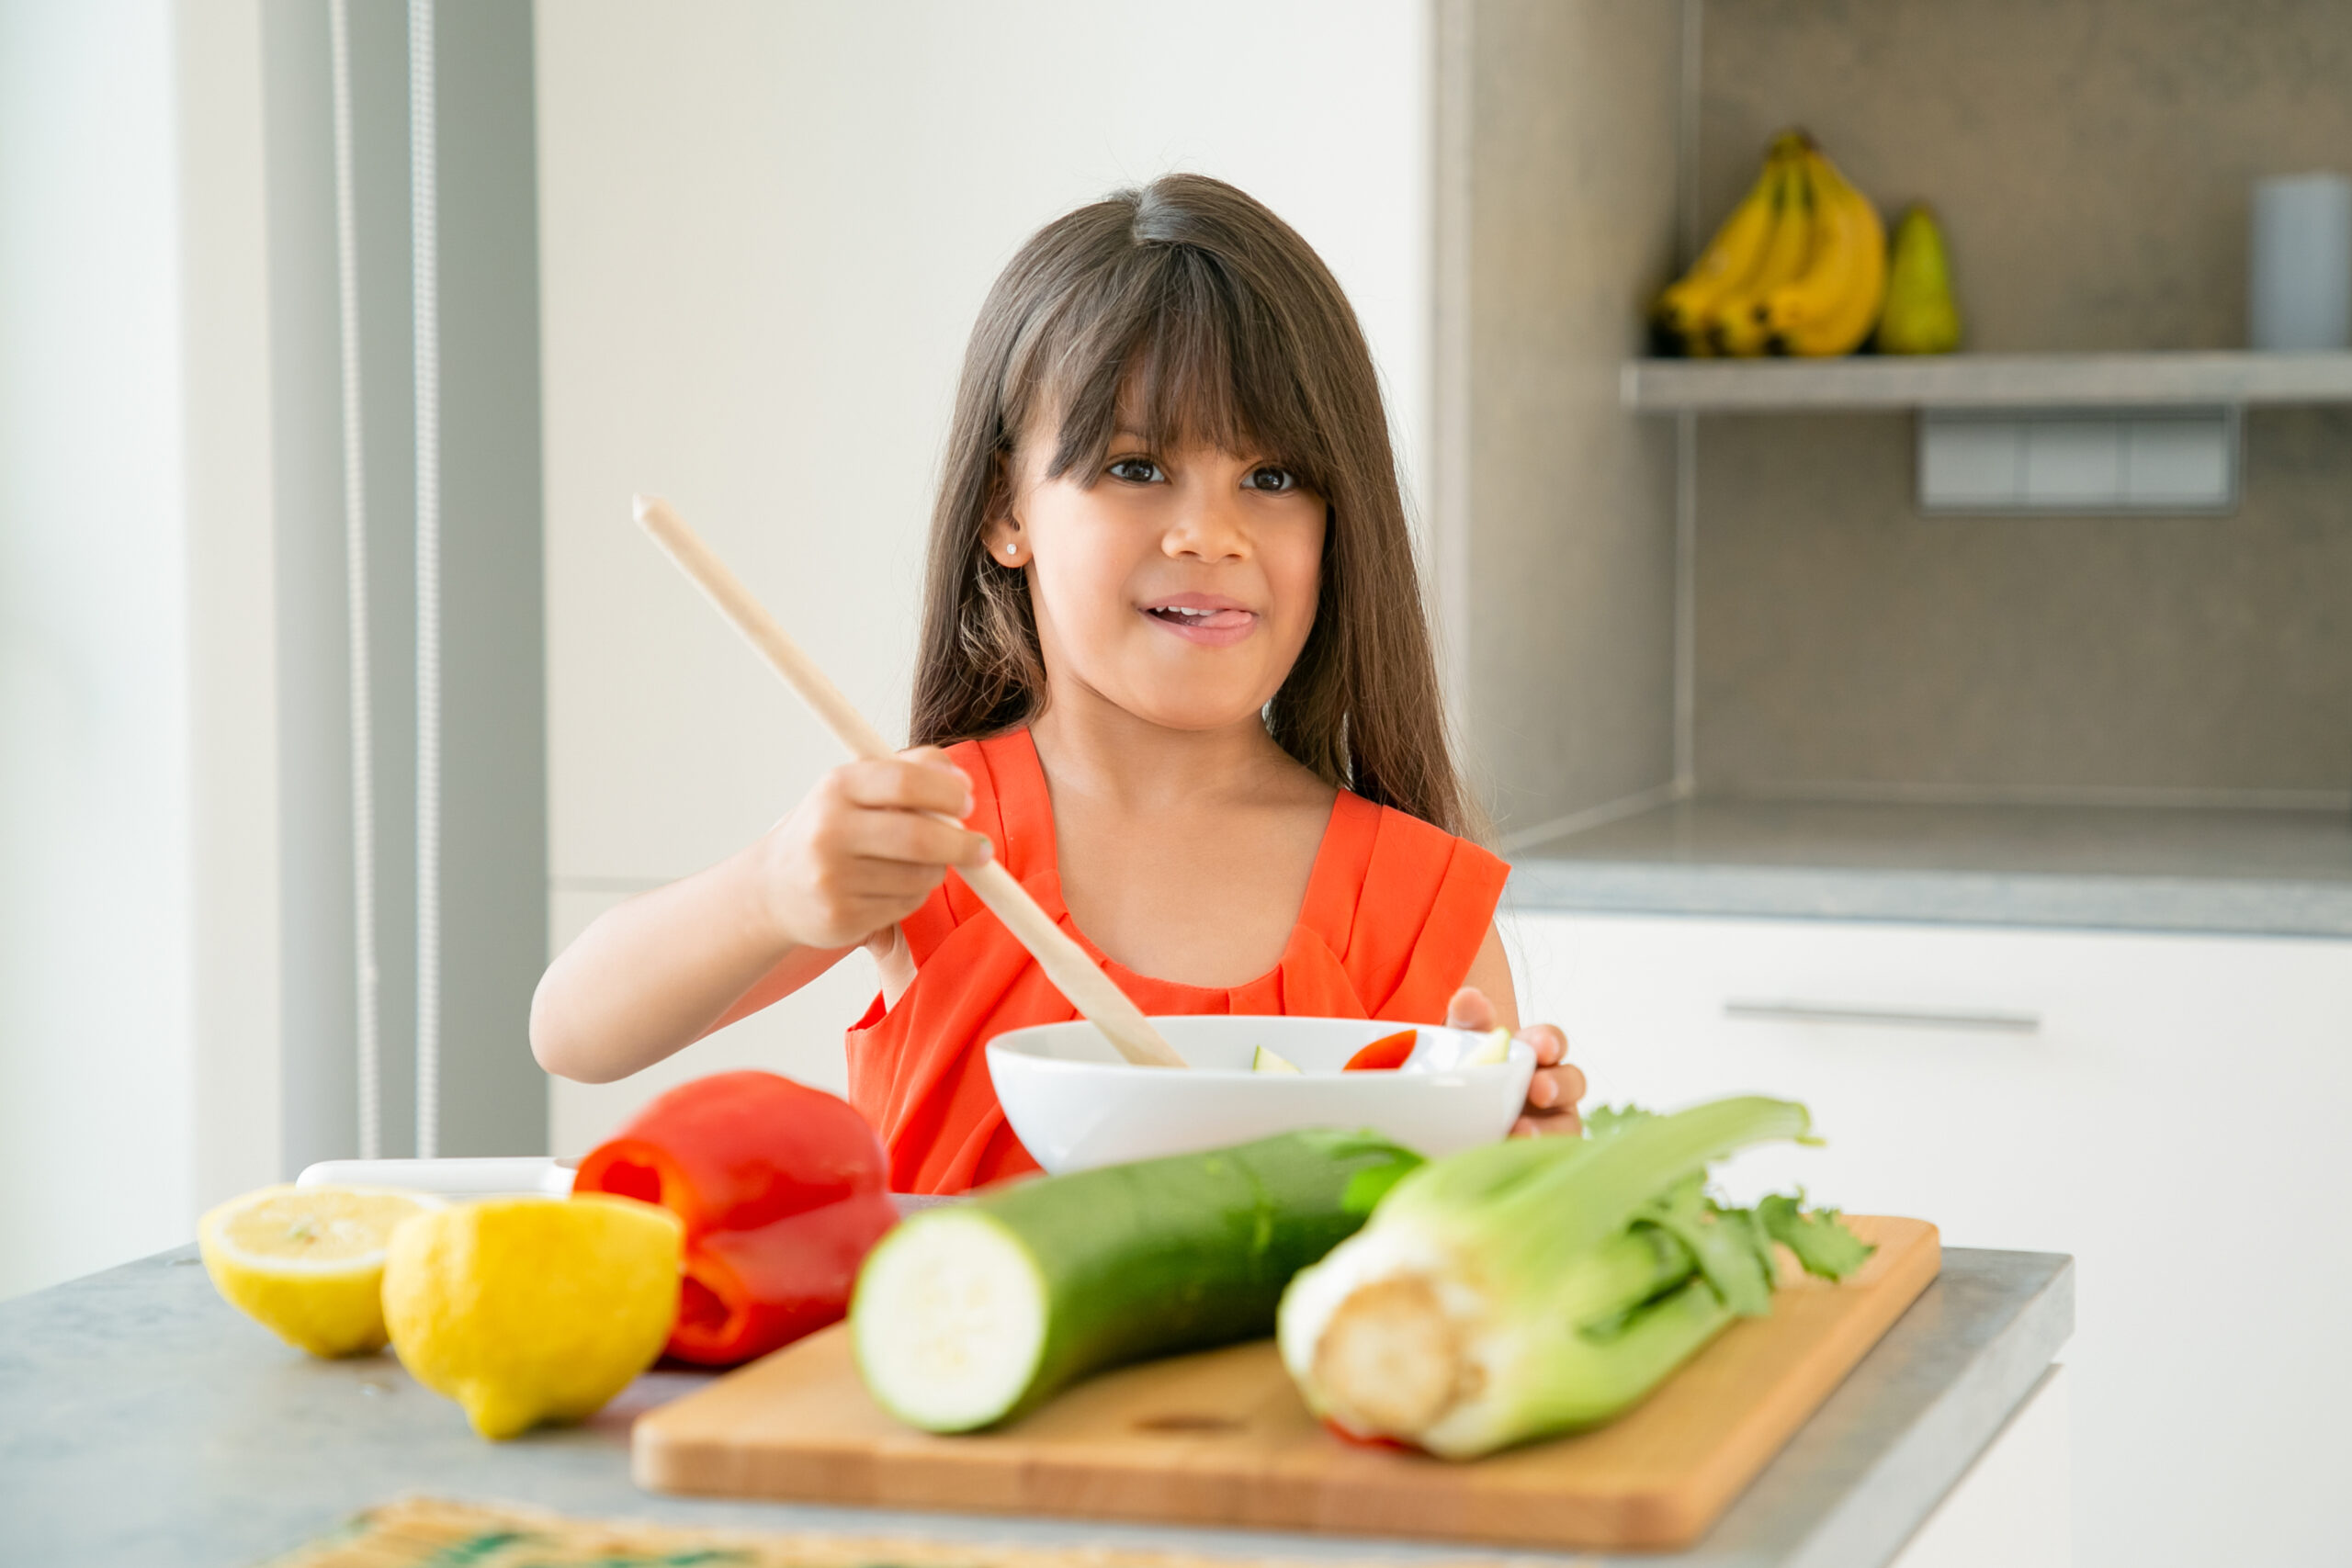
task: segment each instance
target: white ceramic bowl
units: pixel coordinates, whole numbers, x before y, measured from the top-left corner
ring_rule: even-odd
[[[1358,1048],[1399,1028],[1384,1021],[1240,1015],[1158,1017],[1152,1021],[1192,1066],[1185,1070],[1129,1066],[1094,1028],[1082,1021],[1010,1031],[985,1046],[991,1077],[1011,1126],[1049,1174],[1209,1149],[1307,1127],[1372,1128],[1431,1158],[1505,1137],[1521,1109],[1535,1064],[1532,1047],[1514,1040],[1504,1063],[1468,1068],[1448,1065],[1487,1043],[1486,1035],[1428,1026],[1419,1027],[1416,1065],[1401,1070],[1341,1073],[1340,1066]],[[1253,1051],[1261,1043],[1302,1070],[1296,1075],[1251,1072]]]

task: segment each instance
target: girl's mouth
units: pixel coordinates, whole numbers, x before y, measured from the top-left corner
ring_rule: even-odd
[[[1229,602],[1189,594],[1142,607],[1145,615],[1190,642],[1209,647],[1227,647],[1249,637],[1259,618],[1256,615]]]

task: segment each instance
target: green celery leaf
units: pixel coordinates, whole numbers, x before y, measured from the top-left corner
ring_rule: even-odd
[[[1587,1138],[1595,1141],[1608,1138],[1640,1122],[1656,1120],[1658,1114],[1631,1104],[1621,1107],[1604,1106],[1584,1112],[1582,1119]]]
[[[1726,1307],[1741,1316],[1759,1316],[1769,1314],[1773,1278],[1768,1242],[1752,1216],[1746,1211],[1720,1209],[1703,1198],[1700,1182],[1688,1180],[1678,1183],[1657,1201],[1637,1212],[1636,1218],[1671,1235],[1690,1250],[1701,1273]]]
[[[1808,1274],[1835,1280],[1843,1280],[1858,1270],[1876,1249],[1860,1239],[1840,1220],[1835,1208],[1806,1213],[1802,1207],[1802,1195],[1781,1195],[1768,1196],[1758,1205],[1757,1217],[1772,1239],[1789,1247]]]
[[[1708,1206],[1718,1224],[1736,1236],[1754,1258],[1769,1291],[1777,1276],[1777,1262],[1772,1239],[1753,1210],[1724,1207],[1710,1200]]]

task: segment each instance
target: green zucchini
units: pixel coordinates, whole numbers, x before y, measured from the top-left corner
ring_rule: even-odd
[[[1128,1361],[1270,1335],[1288,1281],[1360,1228],[1378,1200],[1421,1159],[1374,1133],[1300,1131],[1213,1153],[1175,1156],[1040,1179],[912,1215],[890,1232],[865,1260],[849,1313],[855,1358],[867,1388],[881,1406],[910,1425],[941,1433],[971,1430],[1019,1416],[1080,1378]]]

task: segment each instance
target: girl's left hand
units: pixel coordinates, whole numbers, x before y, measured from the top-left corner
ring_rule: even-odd
[[[1517,1030],[1515,1038],[1528,1043],[1534,1051],[1538,1066],[1531,1080],[1525,1106],[1511,1130],[1512,1137],[1558,1134],[1579,1135],[1583,1130],[1577,1107],[1588,1088],[1581,1070],[1566,1061],[1567,1043],[1563,1031],[1548,1022]],[[1447,1008],[1447,1026],[1478,1032],[1497,1027],[1497,1010],[1489,998],[1475,987],[1464,987],[1454,994]]]

